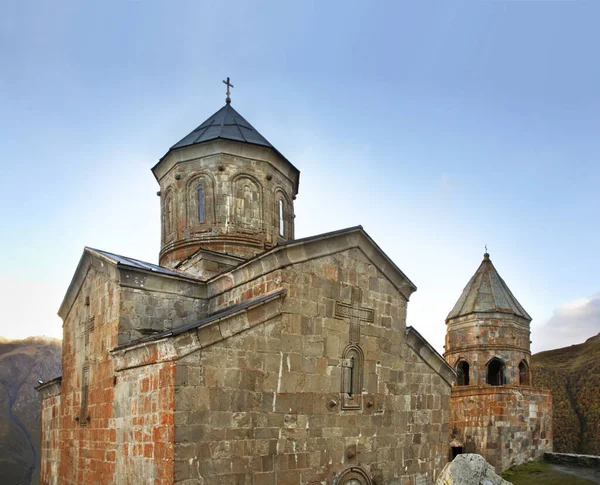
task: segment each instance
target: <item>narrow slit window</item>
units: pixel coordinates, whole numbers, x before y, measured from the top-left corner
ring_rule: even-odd
[[[280,236],[284,236],[284,204],[282,199],[280,199],[279,202],[279,232]]]
[[[348,394],[351,398],[354,393],[355,377],[355,360],[354,356],[350,358],[349,367],[349,385]]]
[[[87,425],[87,411],[88,403],[89,381],[89,366],[85,365],[82,369],[81,388],[81,405],[79,423],[82,427]]]
[[[166,198],[165,203],[165,222],[164,227],[165,225],[165,230],[166,236],[172,232],[174,224],[173,223],[173,197],[171,193],[169,193]]]
[[[198,184],[198,219],[201,224],[205,221],[205,214],[204,193],[204,189],[202,184]]]

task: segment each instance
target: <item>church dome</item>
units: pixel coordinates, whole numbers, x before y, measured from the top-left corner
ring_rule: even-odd
[[[194,272],[207,277],[221,269],[224,264],[228,267],[268,250],[277,244],[294,238],[294,200],[298,191],[300,172],[243,117],[232,107],[228,96],[226,104],[168,150],[152,170],[160,186],[162,231],[161,240],[160,264],[169,268]],[[208,257],[212,258],[210,265],[219,267],[211,272],[198,269],[202,259],[203,268]]]

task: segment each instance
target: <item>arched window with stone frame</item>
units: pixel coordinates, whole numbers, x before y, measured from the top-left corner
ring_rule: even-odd
[[[357,344],[350,344],[344,350],[342,357],[342,377],[341,381],[342,409],[360,409],[362,406],[362,395],[364,364],[364,355],[361,347]]]
[[[527,386],[531,385],[530,382],[530,375],[529,366],[525,360],[522,360],[519,365],[518,370],[519,368],[519,385]]]
[[[214,183],[212,177],[207,173],[192,175],[187,185],[187,224],[189,228],[193,230],[195,228],[199,229],[206,228],[215,221],[214,208]]]
[[[238,228],[254,231],[260,231],[262,228],[262,187],[258,181],[249,175],[243,174],[235,177],[232,182],[233,190],[233,214],[235,223]]]
[[[289,239],[293,238],[292,231],[292,205],[285,193],[282,189],[279,188],[275,190],[275,205],[274,209],[275,221],[275,226],[278,236],[282,238]]]
[[[505,367],[504,361],[497,357],[493,357],[486,365],[486,383],[493,386],[500,386],[506,384]]]
[[[457,386],[468,386],[470,381],[470,366],[468,362],[463,359],[459,359],[459,360],[456,366],[457,378]]]
[[[171,187],[170,187],[165,191],[165,195],[163,201],[163,238],[166,242],[173,235],[175,227],[175,204],[174,193]]]

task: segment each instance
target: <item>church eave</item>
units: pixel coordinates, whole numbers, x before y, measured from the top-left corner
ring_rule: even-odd
[[[405,333],[406,337],[406,344],[435,372],[450,386],[456,381],[457,376],[455,371],[450,365],[431,345],[414,327],[408,326]]]
[[[278,167],[271,161],[264,159],[263,161],[272,165],[292,182],[294,189],[294,196],[298,193],[299,189],[300,175],[300,170],[293,165],[285,156],[274,147],[236,140],[229,139],[224,137],[218,137],[198,143],[175,148],[171,148],[151,169],[154,176],[158,182],[161,176],[160,172],[156,169],[171,156],[180,158],[173,162],[173,166],[191,159],[185,157],[184,151],[209,145],[216,142],[225,142],[254,147],[258,149],[272,151],[281,161],[281,165],[287,168]],[[172,169],[172,167],[162,171],[165,173]]]

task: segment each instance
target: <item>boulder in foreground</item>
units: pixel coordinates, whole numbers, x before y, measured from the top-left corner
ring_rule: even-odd
[[[494,469],[481,455],[475,454],[460,454],[455,457],[453,461],[448,463],[444,468],[436,481],[436,485],[510,485],[510,482],[506,481],[496,474]]]

